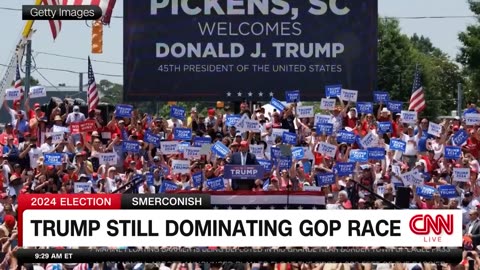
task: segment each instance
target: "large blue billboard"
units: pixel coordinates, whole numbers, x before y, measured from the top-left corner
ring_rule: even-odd
[[[273,96],[283,101],[286,90],[300,90],[302,101],[319,100],[325,96],[325,85],[341,84],[343,88],[358,90],[358,100],[370,100],[376,87],[377,45],[377,0],[160,0],[124,1],[124,98],[129,101],[150,100],[178,101],[217,100],[268,100]]]

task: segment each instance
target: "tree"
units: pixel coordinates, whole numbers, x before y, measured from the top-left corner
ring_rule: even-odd
[[[37,86],[39,85],[39,81],[33,77],[31,75],[30,78],[30,86]],[[22,85],[25,85],[26,80],[24,79],[26,78],[22,78],[21,81],[22,81]],[[15,81],[13,81],[11,85],[13,86],[15,83]]]
[[[119,84],[113,83],[107,80],[101,80],[97,86],[101,97],[100,101],[112,104],[118,104],[122,102],[123,96],[123,86]]]
[[[439,49],[433,46],[433,45],[428,37],[420,36],[420,37],[415,33],[410,39],[411,42],[414,47],[422,53],[432,56],[437,57],[446,57],[446,54],[444,53]]]
[[[465,94],[466,99],[473,101],[480,99],[480,94],[478,90],[480,86],[480,19],[477,19],[477,23],[469,26],[468,25],[467,29],[459,34],[459,39],[463,45],[460,49],[460,52],[457,57],[457,61],[463,65],[465,75],[468,76],[469,82],[465,85],[469,85],[472,87],[466,89]],[[470,7],[471,11],[477,15],[480,15],[480,4],[471,2]]]

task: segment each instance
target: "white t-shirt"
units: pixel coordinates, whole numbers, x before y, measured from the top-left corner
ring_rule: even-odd
[[[404,133],[400,139],[407,143],[406,145],[406,149],[404,155],[409,156],[413,156],[417,155],[418,149],[418,135],[410,136]]]
[[[40,148],[43,154],[44,153],[52,153],[55,149],[56,148],[54,144],[50,145],[47,143],[43,143]]]
[[[28,153],[30,161],[30,167],[34,169],[37,168],[37,163],[38,159],[44,154],[42,154],[42,150],[39,148],[32,148]]]
[[[83,113],[79,112],[73,112],[68,114],[66,120],[66,124],[75,123],[77,123],[85,121],[85,115]]]

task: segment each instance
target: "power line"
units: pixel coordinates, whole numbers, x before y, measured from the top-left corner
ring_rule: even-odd
[[[70,59],[80,60],[87,61],[88,59],[86,58],[76,57],[64,55],[52,53],[44,52],[37,52],[36,51],[37,55],[42,55],[40,54],[46,55],[58,57]],[[123,63],[119,62],[108,61],[102,60],[90,60],[93,62],[103,63],[119,65],[123,65]]]
[[[478,16],[472,15],[446,15],[444,16],[407,16],[389,17],[385,17],[383,18],[396,19],[402,20],[405,19],[457,19],[474,18],[478,18]],[[0,10],[15,11],[22,11],[22,9],[16,8],[0,7]],[[122,19],[125,17],[117,15],[114,15],[110,17],[113,18],[118,19]]]
[[[48,80],[41,72],[36,69],[35,72],[49,84],[57,90],[60,91],[60,89]]]
[[[75,71],[71,70],[54,68],[44,67],[37,67],[34,69],[40,70],[44,70],[55,71],[71,73],[75,74],[84,73],[86,74],[88,72],[84,71],[83,72]],[[123,77],[123,75],[114,74],[110,74],[102,73],[95,72],[95,75],[98,75],[110,77]],[[0,66],[6,67],[10,67],[9,65],[3,64],[0,63]]]

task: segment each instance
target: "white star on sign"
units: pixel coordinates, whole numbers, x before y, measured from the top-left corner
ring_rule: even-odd
[[[229,205],[228,210],[232,210],[232,207],[230,206]]]
[[[262,207],[258,206],[257,205],[256,210],[261,210],[261,208]]]
[[[271,92],[269,94],[272,98],[274,94],[275,93]]]
[[[316,206],[313,206],[312,208],[313,210],[317,210]]]
[[[302,210],[304,208],[301,206],[299,206],[298,209]]]
[[[227,96],[230,97],[231,96],[231,92],[227,92]]]
[[[218,210],[218,207],[216,206],[215,205],[214,210]]]
[[[247,209],[245,205],[244,207],[243,205],[242,210],[246,210]]]
[[[274,210],[276,208],[273,206],[271,206],[270,209]]]
[[[254,94],[251,92],[249,92],[248,95],[250,97]]]
[[[263,92],[259,92],[258,95],[261,97],[263,97]]]
[[[239,92],[236,94],[240,97],[243,95],[241,94],[243,93]]]

